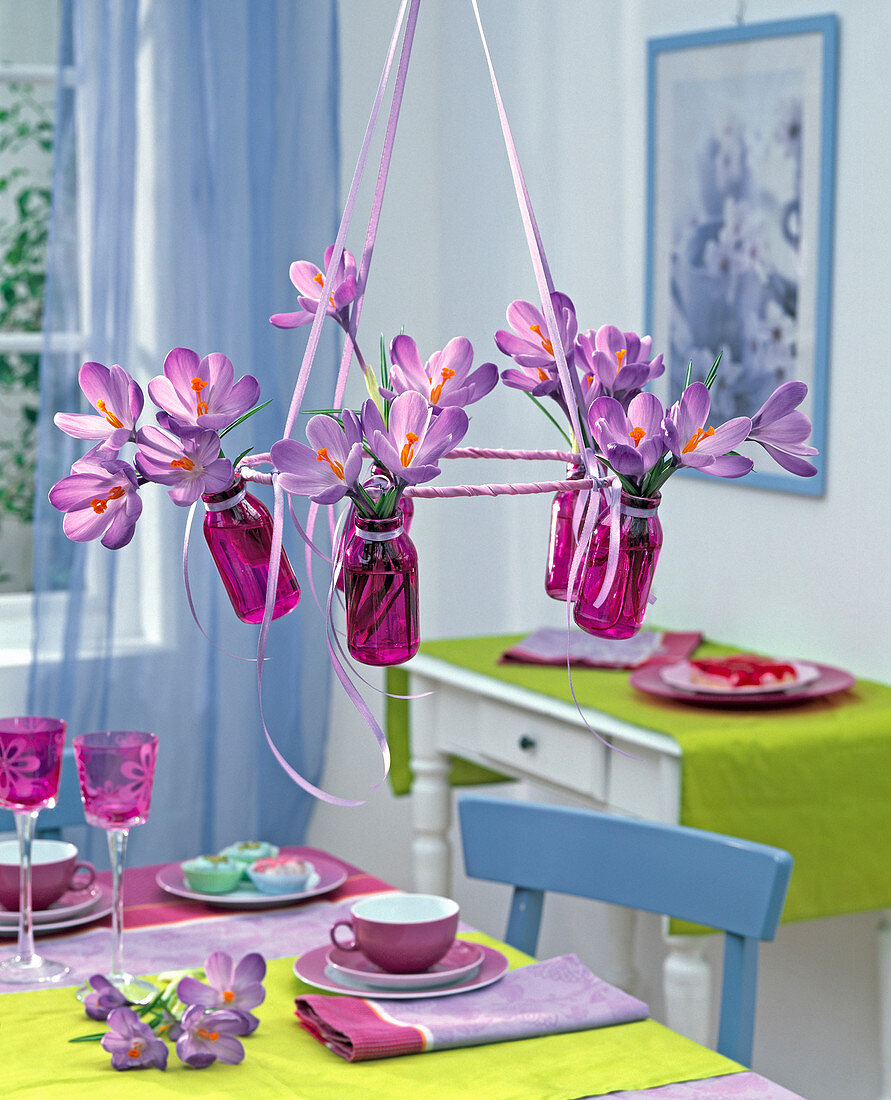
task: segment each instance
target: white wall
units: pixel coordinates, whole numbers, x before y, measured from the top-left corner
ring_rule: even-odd
[[[662,509],[666,542],[658,570],[656,622],[674,628],[697,628],[729,643],[825,661],[876,679],[889,680],[891,589],[887,581],[888,509],[884,478],[889,382],[884,361],[889,280],[887,190],[890,142],[887,43],[891,34],[891,6],[883,0],[836,0],[841,26],[836,222],[828,424],[827,492],[822,499],[681,479],[670,482]],[[480,0],[482,12],[512,127],[557,286],[571,294],[586,328],[608,322],[638,330],[643,312],[646,38],[727,25],[737,16],[735,0]],[[457,333],[471,337],[479,360],[500,359],[491,338],[512,298],[535,298],[535,286],[470,5],[452,0],[424,0],[360,336],[369,349],[404,326],[426,356]],[[813,1100],[856,1100],[879,1095],[879,1073],[873,914],[785,927],[763,954],[755,1067]],[[536,498],[419,503],[413,531],[422,564],[422,630],[425,638],[501,632],[562,623],[562,609],[541,590],[548,499]],[[401,886],[409,887],[409,805],[382,788],[356,811],[318,807],[310,841],[347,855]],[[394,0],[341,0],[344,194],[352,171],[397,6]],[[369,736],[339,692],[335,692],[327,786],[339,794],[362,795],[379,773]],[[514,392],[499,390],[473,409],[470,442],[499,446],[554,446],[549,426]],[[576,950],[606,975],[610,967],[602,913],[570,903],[550,908],[541,953]],[[506,899],[497,888],[467,882],[458,872],[454,890],[469,920],[496,933],[503,928]],[[812,0],[749,0],[744,9],[748,23],[822,13],[826,5]],[[657,928],[643,922],[637,960],[656,1011]],[[512,480],[513,469],[457,463],[447,471],[451,480]],[[552,475],[552,469],[530,464],[529,480]],[[359,250],[365,227],[356,223],[349,247]]]

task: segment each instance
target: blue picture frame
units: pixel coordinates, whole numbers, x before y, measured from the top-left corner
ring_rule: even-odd
[[[812,419],[817,475],[803,479],[782,469],[756,444],[741,447],[757,464],[749,477],[723,483],[820,496],[825,493],[838,56],[838,18],[828,15],[725,28],[650,39],[648,51],[645,329],[665,355],[666,371],[653,387],[667,404],[677,400],[691,358],[694,378],[703,378],[720,350],[723,359],[712,393],[713,423],[754,413],[777,385],[793,377],[806,381],[809,392],[802,409]]]

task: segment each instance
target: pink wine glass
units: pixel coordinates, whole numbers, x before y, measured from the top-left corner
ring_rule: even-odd
[[[0,804],[14,812],[20,855],[20,898],[17,954],[0,962],[0,982],[35,983],[59,981],[70,969],[62,963],[43,958],[34,952],[31,849],[39,809],[55,807],[58,790],[66,726],[64,720],[42,717],[0,718]]]
[[[107,831],[112,871],[112,962],[109,980],[135,1004],[157,994],[155,986],[126,972],[123,967],[123,909],[122,876],[129,827],[145,823],[149,813],[157,749],[157,737],[151,733],[139,731],[102,731],[79,735],[72,739],[86,821]],[[77,993],[82,998],[90,989],[85,985]]]

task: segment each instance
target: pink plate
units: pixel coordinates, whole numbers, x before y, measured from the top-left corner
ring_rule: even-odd
[[[81,915],[96,907],[100,898],[100,886],[94,885],[86,889],[68,891],[47,908],[33,911],[32,915],[34,926],[45,923],[55,923]],[[17,927],[19,918],[18,911],[11,911],[0,907],[0,927],[11,926]]]
[[[99,883],[94,889],[98,892],[91,909],[73,916],[61,919],[55,919],[33,924],[34,936],[66,931],[103,918],[112,912],[112,898],[111,887]],[[0,925],[0,939],[17,938],[18,926],[17,921],[14,925],[6,924]],[[52,912],[52,907],[42,912],[48,913]]]
[[[856,682],[855,677],[846,671],[814,663],[818,675],[809,682],[789,690],[748,694],[708,693],[679,688],[665,682],[661,674],[663,670],[657,666],[640,668],[631,673],[628,680],[634,687],[645,693],[693,705],[720,707],[776,707],[805,702],[848,689]]]
[[[166,865],[156,873],[156,881],[161,888],[171,894],[208,905],[234,909],[247,909],[275,907],[289,904],[332,891],[347,879],[347,870],[335,860],[313,855],[312,861],[315,871],[306,888],[301,891],[283,894],[265,894],[258,891],[250,881],[243,881],[233,890],[223,894],[203,893],[189,889],[185,883],[181,866],[178,862]]]
[[[328,965],[339,977],[379,989],[430,989],[451,984],[476,972],[485,957],[481,945],[457,939],[442,960],[420,973],[401,974],[384,971],[365,957],[360,951],[348,951],[332,947],[327,956]]]
[[[494,983],[502,977],[509,967],[507,958],[500,952],[485,945],[480,945],[484,956],[479,970],[445,987],[411,990],[377,989],[336,971],[327,962],[331,948],[328,943],[305,953],[294,961],[294,973],[303,981],[325,991],[359,996],[372,1000],[397,999],[413,999],[441,997],[475,990]]]

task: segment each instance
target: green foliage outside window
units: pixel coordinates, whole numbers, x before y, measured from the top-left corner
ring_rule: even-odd
[[[30,85],[7,83],[0,107],[0,331],[7,333],[37,332],[41,329],[50,205],[49,168],[53,137],[53,123],[50,108],[40,101]],[[4,429],[0,438],[0,527],[5,517],[15,517],[26,523],[33,519],[33,505],[39,359],[38,353],[11,352],[0,355],[0,407]]]

